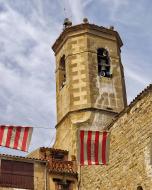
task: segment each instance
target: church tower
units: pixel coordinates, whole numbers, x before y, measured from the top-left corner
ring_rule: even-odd
[[[57,112],[56,139],[54,146],[54,148],[65,149],[69,151],[70,155],[76,155],[77,129],[96,130],[101,130],[105,127],[112,121],[113,117],[123,110],[127,104],[123,67],[121,61],[121,46],[123,45],[120,37],[117,31],[115,31],[113,27],[106,28],[92,24],[89,24],[87,19],[84,19],[82,24],[72,26],[72,23],[66,18],[64,24],[64,29],[52,47],[56,57],[56,90]]]

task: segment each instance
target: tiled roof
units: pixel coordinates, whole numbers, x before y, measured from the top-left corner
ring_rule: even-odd
[[[54,158],[50,156],[46,157],[45,159],[49,160],[48,161],[49,172],[52,173],[69,175],[71,176],[71,175],[76,177],[77,176],[77,172],[75,168],[75,164],[77,164],[73,162],[75,161],[59,160],[57,160]],[[69,154],[67,150],[56,149],[47,147],[41,147],[40,150],[43,154],[47,152],[48,150],[51,154],[49,155],[54,155],[54,153],[61,153],[65,155]]]
[[[48,168],[50,173],[63,174],[72,176],[77,177],[77,173],[74,168],[74,164],[73,161],[59,161],[52,159],[48,160],[46,159],[42,159],[27,157],[12,155],[4,154],[0,154],[0,158],[3,159],[18,160],[22,161],[21,160],[25,162],[27,161],[31,161],[35,162],[33,161],[42,162],[48,162]],[[48,150],[54,152],[63,152],[67,154],[69,152],[64,150],[58,149],[41,147],[40,149],[42,149],[44,151]]]
[[[60,161],[52,160],[51,162],[45,159],[40,159],[27,157],[19,156],[4,154],[0,154],[0,158],[2,159],[19,160],[23,160],[24,162],[27,161],[33,161],[44,162],[48,162],[49,164],[48,163],[49,171],[50,173],[63,174],[75,176],[77,176],[77,172],[75,170],[74,172],[73,162],[71,161]]]
[[[107,129],[109,130],[113,125],[121,116],[127,112],[140,100],[146,95],[150,92],[152,92],[152,84],[151,84],[145,88],[142,92],[137,95],[127,107],[114,117],[113,121],[107,126],[104,128]]]
[[[135,97],[130,104],[129,107],[133,105],[134,104],[143,97],[149,92],[152,91],[152,84],[149,84],[148,86]]]
[[[27,161],[25,160],[29,161],[29,160],[33,161],[44,162],[48,162],[46,160],[42,159],[33,158],[20,156],[12,155],[4,154],[0,154],[0,158],[7,159],[20,160],[22,160]]]
[[[58,152],[65,153],[63,154],[68,154],[68,151],[66,150],[58,149],[47,147],[40,147],[40,151],[45,152],[45,151],[49,151],[53,153]]]
[[[49,169],[50,173],[55,173],[64,174],[77,176],[77,172],[74,170],[73,163],[72,161],[59,161],[53,160],[52,163],[50,161],[49,165]]]

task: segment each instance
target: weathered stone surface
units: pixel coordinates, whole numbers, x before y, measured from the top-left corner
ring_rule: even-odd
[[[76,154],[77,134],[77,130],[81,128],[102,130],[107,124],[111,122],[112,118],[119,112],[125,108],[126,102],[125,86],[124,85],[123,73],[121,69],[120,48],[117,42],[115,35],[111,35],[102,32],[100,33],[95,30],[89,30],[89,31],[81,29],[76,31],[74,29],[71,33],[67,34],[67,40],[58,42],[60,47],[55,53],[56,55],[56,66],[57,70],[56,75],[56,81],[57,87],[56,91],[57,97],[57,127],[56,140],[54,146],[56,148],[66,149],[70,151],[69,155]],[[112,78],[109,78],[98,76],[97,49],[99,48],[104,48],[108,50],[110,58],[111,67],[113,71]],[[60,75],[59,64],[60,60],[63,55],[65,55],[66,69],[66,84],[61,88],[59,85]],[[76,118],[73,123],[73,117],[77,117]],[[62,46],[60,46],[61,42]]]
[[[56,148],[65,149],[69,151],[69,155],[77,155],[77,133],[79,129],[94,130],[102,130],[110,125],[111,140],[110,143],[110,156],[108,165],[104,166],[86,166],[79,168],[79,180],[80,188],[83,190],[135,190],[141,185],[143,189],[150,190],[152,186],[152,126],[152,94],[150,92],[134,103],[133,106],[126,108],[115,122],[113,122],[115,116],[123,110],[126,106],[126,98],[123,68],[121,61],[119,44],[115,36],[97,31],[89,29],[89,32],[80,28],[80,30],[72,31],[71,29],[70,37],[66,36],[67,38],[66,42],[58,41],[63,46],[56,51],[57,61],[57,66],[59,58],[64,54],[66,55],[67,65],[67,82],[63,89],[59,91],[58,84],[59,73],[57,71],[57,112],[58,118],[56,138],[54,146]],[[110,57],[112,72],[112,77],[110,78],[102,77],[98,76],[97,55],[97,49],[102,47],[108,50]]]
[[[152,189],[152,166],[151,164],[152,152],[152,95],[150,92],[142,99],[137,102],[131,109],[128,113],[126,113],[119,118],[110,129],[111,134],[110,153],[110,158],[108,166],[97,166],[81,167],[81,188],[84,190],[92,190],[96,189],[103,190],[108,190],[112,189],[117,190],[136,190],[140,184],[143,188],[143,189],[150,190]]]
[[[85,108],[89,108],[91,102],[92,108],[105,109],[108,105],[108,107],[112,107],[113,111],[117,113],[125,107],[126,103],[125,87],[124,84],[123,73],[121,69],[120,48],[116,38],[115,34],[112,35],[97,31],[93,29],[86,30],[81,27],[80,30],[74,30],[67,34],[66,40],[63,39],[57,42],[60,49],[57,48],[56,57],[56,65],[57,103],[57,121],[60,122],[63,118],[67,114],[72,110],[77,110],[77,106],[79,106],[79,109]],[[109,54],[112,73],[112,78],[102,77],[98,76],[97,51],[98,48],[104,48],[108,50]],[[59,68],[60,60],[63,55],[65,55],[66,71],[66,83],[61,89],[60,82],[60,72]],[[79,89],[79,93],[76,92],[75,89]],[[115,101],[110,99],[116,99]],[[113,97],[110,95],[113,94]]]

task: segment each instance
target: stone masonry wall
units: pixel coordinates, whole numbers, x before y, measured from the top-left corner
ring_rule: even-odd
[[[126,103],[126,98],[124,81],[123,70],[120,58],[120,47],[118,47],[117,41],[115,36],[105,34],[97,33],[94,36],[95,31],[88,31],[91,33],[89,34],[85,31],[81,33],[82,31],[78,34],[74,32],[70,36],[62,45],[59,52],[56,55],[56,83],[57,105],[57,121],[59,122],[68,112],[81,109],[90,108],[90,107],[100,109],[111,110],[114,112],[119,112],[125,107]],[[109,78],[98,76],[97,50],[99,48],[104,48],[108,50],[110,58],[110,62],[112,73],[112,78]],[[61,89],[60,84],[60,71],[59,66],[60,60],[63,55],[65,55],[66,75],[66,84]]]
[[[86,190],[136,190],[139,185],[143,186],[143,190],[151,190],[152,188],[152,134],[152,96],[151,92],[137,102],[130,110],[120,117],[110,129],[111,134],[110,149],[110,158],[108,166],[89,166],[81,167],[81,190]]]
[[[74,31],[67,40],[61,43],[62,45],[60,49],[56,54],[56,69],[57,109],[57,127],[56,140],[54,146],[56,148],[69,150],[70,154],[68,155],[76,154],[76,147],[77,141],[76,137],[78,129],[97,130],[102,130],[107,124],[111,122],[113,117],[119,112],[125,108],[126,102],[126,98],[123,74],[121,62],[120,57],[120,48],[118,45],[117,40],[115,36],[101,33],[102,32],[95,33],[95,31],[78,31],[77,33]],[[98,48],[106,48],[109,52],[111,62],[110,62],[113,73],[112,78],[109,78],[98,76],[97,51]],[[60,89],[59,84],[60,72],[58,69],[60,60],[63,55],[65,55],[66,69],[66,83],[64,87]]]
[[[87,67],[86,62],[87,58],[87,53],[80,53],[86,47],[87,47],[86,37],[84,36],[78,36],[76,37],[68,40],[61,49],[59,53],[58,53],[56,57],[57,71],[56,75],[57,103],[57,120],[60,121],[65,114],[74,109],[74,105],[76,107],[75,109],[87,107],[85,106],[89,104],[90,101],[89,98],[89,94],[87,94],[87,83],[88,80],[86,75],[87,73]],[[60,59],[65,53],[66,69],[66,85],[62,88],[59,87],[59,79],[60,75],[59,70],[58,71]]]
[[[72,155],[78,156],[77,155],[77,131],[81,129],[90,130],[102,130],[102,128],[106,126],[112,119],[114,116],[114,114],[112,113],[101,111],[89,111],[83,110],[85,111],[73,112],[66,116],[66,117],[57,127],[56,136],[56,140],[54,146],[54,148],[62,149],[70,151],[69,152],[69,160],[71,156]]]
[[[47,163],[36,163],[35,161],[34,168],[34,190],[46,190],[46,184],[47,186],[46,181],[46,174],[47,176],[46,171],[46,166],[45,164]]]
[[[106,109],[108,108],[114,111],[119,112],[126,106],[126,98],[124,82],[124,78],[122,70],[122,66],[120,58],[120,50],[116,43],[115,39],[110,39],[108,40],[98,36],[90,36],[92,35],[88,36],[88,46],[87,44],[88,50],[88,60],[89,74],[88,72],[89,77],[89,81],[88,85],[90,85],[91,100],[92,106],[98,108],[102,109]],[[103,48],[107,49],[109,53],[112,77],[111,78],[103,77],[98,76],[97,71],[98,67],[97,60],[97,49],[99,48]]]

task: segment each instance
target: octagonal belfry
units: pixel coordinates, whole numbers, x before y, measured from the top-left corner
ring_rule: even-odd
[[[56,57],[56,91],[57,113],[57,123],[56,127],[57,129],[56,140],[54,146],[56,148],[65,149],[69,151],[70,155],[76,155],[76,135],[78,129],[82,129],[101,130],[112,121],[112,118],[126,107],[127,103],[123,67],[121,61],[120,49],[123,44],[121,39],[117,31],[115,31],[113,27],[107,28],[88,23],[84,19],[84,23],[78,25],[72,26],[72,23],[67,19],[64,24],[64,29],[52,47]]]

